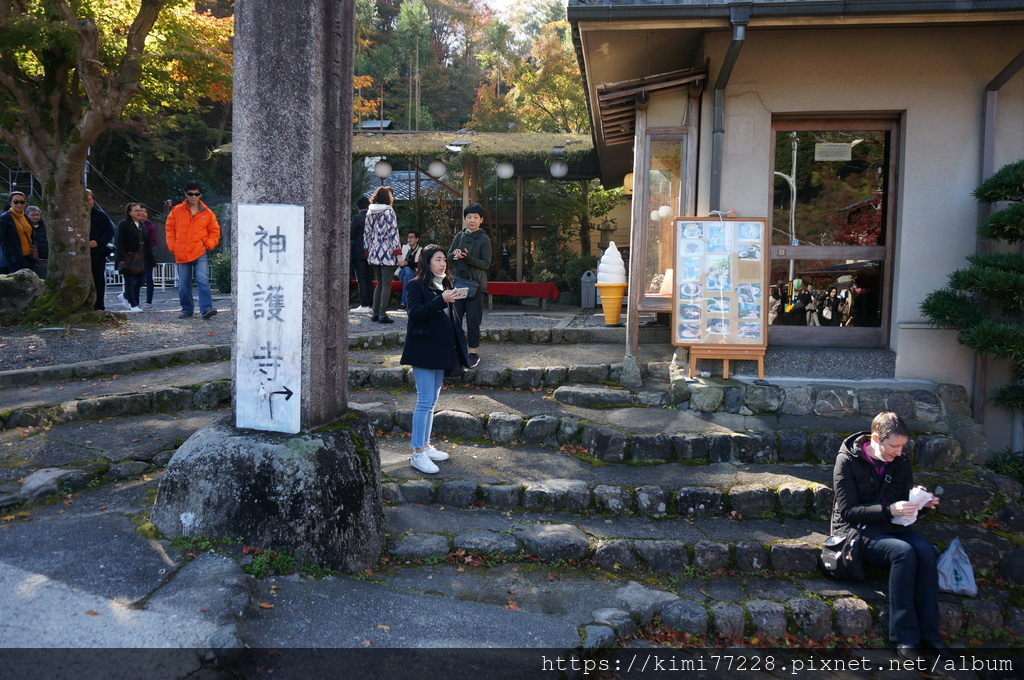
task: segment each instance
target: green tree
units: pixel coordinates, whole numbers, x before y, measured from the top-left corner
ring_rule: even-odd
[[[530,49],[530,58],[518,61],[507,75],[511,88],[506,96],[496,94],[492,96],[481,88],[478,93],[472,117],[473,121],[482,125],[479,129],[492,129],[490,125],[506,125],[520,131],[547,132],[586,133],[590,130],[581,76],[575,54],[569,39],[569,24],[564,21],[550,23],[544,27]],[[506,122],[510,117],[515,121],[510,124]],[[489,86],[497,92],[496,85]]]
[[[991,400],[996,406],[1024,411],[1024,281],[1024,254],[1007,252],[992,252],[967,256],[970,266],[950,274],[947,287],[929,294],[921,306],[921,311],[935,326],[958,330],[958,342],[980,355],[1009,360],[1012,364],[1010,382],[996,391]],[[974,194],[979,201],[988,203],[1011,202],[1009,206],[990,215],[976,230],[979,235],[994,242],[1003,241],[1014,244],[1024,240],[1024,159],[1002,168],[978,187]]]
[[[145,96],[149,105],[181,110],[197,105],[202,98],[230,95],[230,51],[226,43],[231,22],[194,11],[194,6],[182,0],[49,0],[29,3],[22,0],[0,0],[0,123],[0,139],[10,145],[44,185],[43,209],[47,219],[50,254],[46,296],[36,305],[39,316],[62,317],[91,308],[96,296],[90,270],[87,215],[84,200],[83,172],[89,147],[106,130]]]
[[[397,26],[400,47],[409,65],[409,107],[408,111],[409,121],[408,129],[420,130],[420,68],[421,52],[426,59],[430,50],[430,17],[423,0],[408,0],[401,5],[398,17]]]

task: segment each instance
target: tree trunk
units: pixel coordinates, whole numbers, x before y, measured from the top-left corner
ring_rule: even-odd
[[[62,318],[80,311],[92,310],[96,294],[91,272],[91,259],[89,243],[89,223],[84,196],[85,192],[81,170],[84,166],[87,148],[80,144],[75,144],[52,156],[57,158],[55,170],[51,178],[44,180],[47,190],[43,198],[43,210],[47,220],[47,235],[50,247],[47,282],[47,298],[43,302],[43,313],[48,317]]]

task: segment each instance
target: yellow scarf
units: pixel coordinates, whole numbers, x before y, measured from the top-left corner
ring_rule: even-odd
[[[23,256],[27,256],[31,254],[32,237],[33,233],[32,227],[23,213],[20,215],[11,210],[11,215],[14,221],[21,243]]]

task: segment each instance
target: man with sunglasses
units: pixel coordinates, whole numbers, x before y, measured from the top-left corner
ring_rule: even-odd
[[[218,245],[220,238],[220,229],[216,216],[201,200],[202,192],[200,184],[192,179],[184,186],[185,200],[172,208],[165,222],[166,240],[168,248],[175,258],[179,288],[179,300],[182,310],[178,318],[192,318],[194,313],[194,302],[191,285],[194,276],[197,285],[201,317],[208,320],[218,313],[214,306],[209,281],[208,253]]]
[[[15,190],[9,195],[10,208],[0,215],[0,274],[9,274],[24,269],[32,269],[34,264],[32,227],[25,214],[27,199],[24,193]]]

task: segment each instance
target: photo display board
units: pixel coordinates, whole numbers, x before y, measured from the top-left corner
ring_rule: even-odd
[[[767,343],[767,314],[769,293],[767,282],[767,220],[757,218],[675,217],[675,259],[672,314],[673,344],[679,346],[714,346],[765,347]]]

